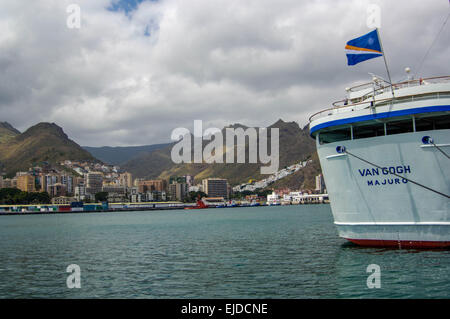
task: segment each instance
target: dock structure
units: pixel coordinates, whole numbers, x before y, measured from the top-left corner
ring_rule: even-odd
[[[42,204],[20,205],[0,205],[0,215],[33,214],[56,213],[93,212],[122,211],[164,209],[179,209],[189,205],[181,202],[169,201],[171,202],[148,202],[126,203],[93,203],[73,202],[70,204]]]

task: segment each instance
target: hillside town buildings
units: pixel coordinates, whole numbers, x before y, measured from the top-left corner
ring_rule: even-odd
[[[123,171],[118,166],[86,162],[65,160],[54,167],[50,165],[32,167],[27,171],[17,172],[14,177],[8,178],[0,175],[0,188],[17,188],[25,192],[47,192],[52,199],[52,203],[65,204],[72,202],[97,202],[105,199],[111,203],[133,202],[131,203],[165,201],[192,201],[196,194],[202,194],[206,197],[225,201],[233,199],[233,193],[244,193],[245,197],[250,203],[266,201],[266,197],[248,194],[263,189],[269,189],[270,185],[279,180],[294,173],[308,165],[310,161],[301,162],[287,167],[260,181],[250,181],[232,188],[226,179],[220,178],[207,178],[195,181],[193,175],[171,176],[168,180],[160,179],[135,179],[130,172]],[[323,201],[327,195],[323,175],[317,175],[316,180],[316,186],[314,190],[275,189],[267,198],[267,203],[301,203],[315,201]],[[320,193],[326,196],[319,197]]]

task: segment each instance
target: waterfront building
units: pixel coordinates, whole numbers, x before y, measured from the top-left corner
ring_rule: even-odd
[[[75,186],[74,190],[74,194],[76,198],[78,201],[82,201],[86,199],[87,194],[86,193],[86,188],[83,183],[78,184],[80,185]]]
[[[53,173],[51,173],[39,177],[41,188],[42,191],[45,191],[50,194],[50,187],[55,184],[59,182],[60,180],[58,175]]]
[[[17,177],[15,177],[10,180],[11,182],[10,187],[13,188],[17,188]]]
[[[66,192],[69,194],[73,194],[74,190],[74,186],[73,177],[70,175],[60,175],[60,183],[66,186]]]
[[[280,196],[274,191],[273,190],[272,194],[267,195],[267,204],[270,205],[280,205]]]
[[[124,186],[127,187],[132,187],[133,185],[133,181],[132,174],[128,172],[126,172],[119,175],[119,183]]]
[[[107,201],[111,203],[120,202],[126,201],[126,186],[116,185],[104,185],[102,191],[108,193],[107,200]]]
[[[22,176],[31,175],[27,172],[16,172],[15,176],[18,178],[18,177]]]
[[[150,192],[140,193],[141,192],[136,193],[132,193],[130,197],[131,198],[131,202],[144,202],[161,201],[165,201],[167,200],[167,196],[165,191],[160,192],[156,191],[148,191]]]
[[[48,187],[50,197],[55,197],[66,196],[67,194],[66,187],[67,186],[61,183],[57,183]]]
[[[3,179],[2,188],[13,188],[12,184],[12,180],[7,178],[5,179]]]
[[[144,180],[138,182],[138,192],[141,193],[151,192],[155,191],[160,192],[164,192],[166,191],[167,183],[165,180]]]
[[[302,201],[303,197],[303,193],[300,191],[292,191],[294,192],[290,192],[288,196],[290,197],[290,200],[292,204],[298,204]]]
[[[170,199],[173,200],[183,201],[186,197],[188,193],[188,185],[185,183],[173,183],[169,185],[169,191]]]
[[[103,178],[103,174],[99,172],[91,172],[85,175],[86,187],[86,192],[90,194],[94,195],[97,193],[102,191]]]
[[[106,193],[125,195],[126,191],[126,189],[124,186],[116,185],[103,185],[102,190],[104,192],[108,192]]]
[[[134,195],[138,194],[138,187],[135,186],[128,189],[129,196],[130,195]]]
[[[82,177],[74,177],[73,180],[74,189],[76,186],[83,185],[84,187],[85,183],[84,178]]]
[[[36,191],[35,182],[35,177],[27,174],[28,175],[19,175],[17,178],[17,188],[23,191],[28,192],[34,192]]]
[[[188,186],[189,187],[194,185],[194,176],[192,175],[186,175],[185,177],[185,181]]]
[[[202,180],[202,184],[203,192],[207,194],[209,198],[210,197],[222,197],[226,199],[230,198],[229,197],[228,190],[228,184],[226,179],[214,178],[207,178],[209,179],[204,179]]]
[[[61,196],[57,197],[55,197],[51,199],[51,203],[55,205],[70,205],[71,203],[76,201],[77,200],[73,197]]]
[[[316,186],[315,190],[319,193],[323,193],[325,189],[325,184],[324,179],[322,174],[320,174],[315,177],[315,182]]]
[[[203,189],[202,184],[197,184],[199,185],[195,185],[189,186],[188,191],[191,192],[201,192],[199,191],[203,192]]]
[[[127,201],[125,194],[113,193],[108,193],[107,199],[108,203],[119,203]]]
[[[138,187],[139,183],[145,180],[146,179],[141,178],[137,178],[135,179],[134,180],[133,185],[134,187]]]

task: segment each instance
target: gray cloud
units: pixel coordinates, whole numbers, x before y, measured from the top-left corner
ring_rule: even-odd
[[[191,128],[194,119],[202,119],[205,125],[220,127],[237,122],[255,126],[270,125],[279,118],[305,125],[309,116],[344,96],[344,88],[354,83],[369,80],[368,71],[386,76],[383,59],[373,59],[353,67],[347,67],[344,49],[346,41],[370,31],[366,25],[366,12],[368,4],[375,3],[381,6],[381,35],[393,79],[403,79],[405,66],[416,68],[439,30],[449,10],[448,0],[424,1],[419,0],[385,1],[305,1],[173,0],[141,3],[136,10],[128,13],[108,11],[110,0],[79,0],[82,20],[80,29],[66,28],[66,7],[74,1],[49,0],[45,1],[3,0],[0,18],[0,117],[22,130],[40,121],[51,121],[61,125],[72,139],[83,145],[136,145],[167,142],[173,129],[181,126]],[[422,76],[449,75],[449,28],[445,28],[422,68]]]

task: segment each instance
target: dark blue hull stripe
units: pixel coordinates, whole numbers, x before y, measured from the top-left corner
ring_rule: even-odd
[[[310,129],[310,135],[319,130],[324,128],[346,124],[354,123],[385,118],[395,117],[414,114],[423,113],[435,112],[450,111],[450,105],[437,105],[439,106],[424,107],[402,110],[373,114],[348,118],[326,122],[315,126]]]

